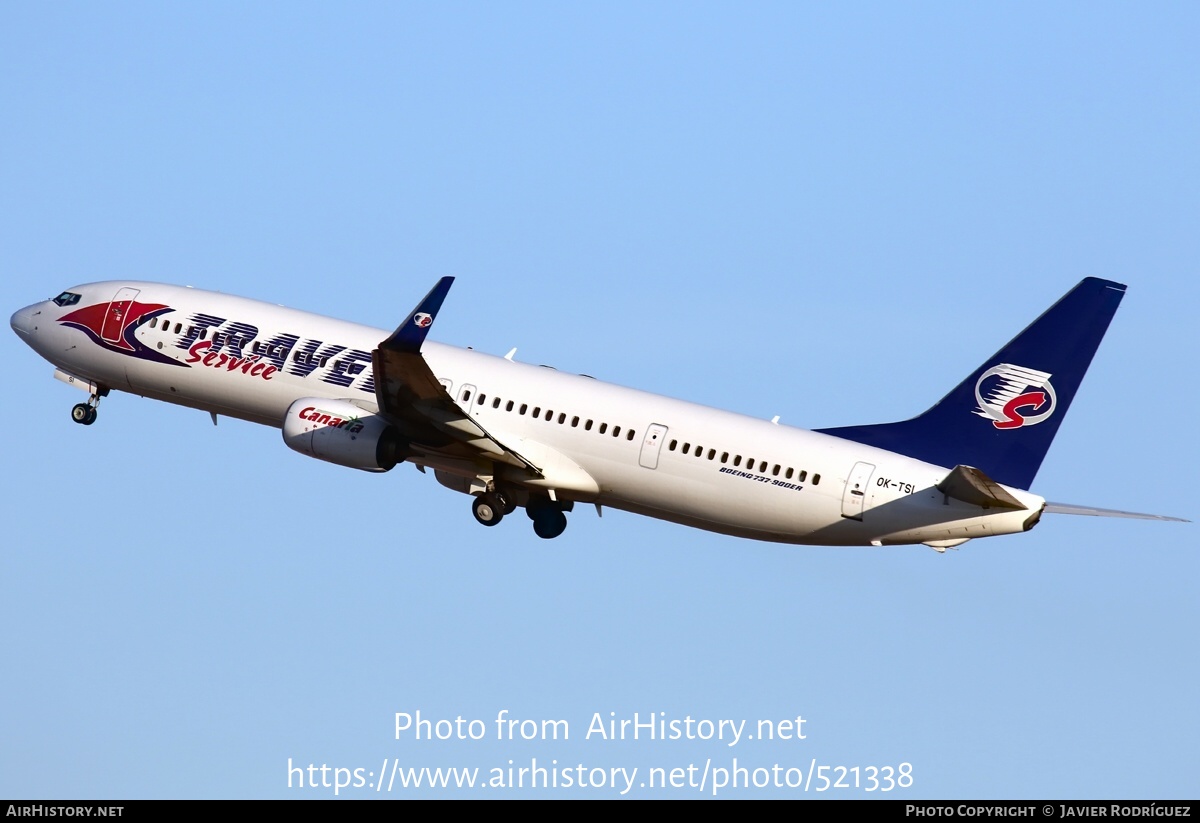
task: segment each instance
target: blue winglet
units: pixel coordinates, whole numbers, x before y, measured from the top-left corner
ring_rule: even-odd
[[[442,278],[398,327],[391,336],[381,343],[380,348],[398,352],[411,353],[418,353],[454,280],[452,276]]]

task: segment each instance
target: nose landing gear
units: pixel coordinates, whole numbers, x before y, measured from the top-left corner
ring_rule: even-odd
[[[76,423],[83,425],[91,425],[97,420],[97,408],[100,398],[108,394],[108,388],[99,388],[96,393],[90,395],[88,403],[79,403],[72,407],[71,414],[72,420]]]
[[[90,425],[95,422],[97,415],[96,409],[88,404],[81,403],[76,405],[72,408],[71,415],[73,421],[79,424],[86,425]]]

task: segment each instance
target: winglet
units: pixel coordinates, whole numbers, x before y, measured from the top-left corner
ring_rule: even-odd
[[[380,348],[403,353],[418,353],[454,280],[452,276],[442,278],[398,327],[391,336],[380,344]]]

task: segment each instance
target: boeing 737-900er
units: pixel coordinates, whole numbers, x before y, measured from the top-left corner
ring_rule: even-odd
[[[280,428],[286,446],[302,454],[356,469],[382,473],[407,460],[451,489],[471,496],[477,522],[492,527],[520,506],[541,538],[558,537],[575,503],[620,509],[724,534],[782,543],[873,546],[922,543],[941,551],[974,538],[1028,531],[1048,512],[1168,519],[1174,518],[1050,503],[1028,490],[1126,289],[1123,284],[1086,278],[929,410],[906,421],[808,431],[632,389],[581,376],[425,340],[454,279],[445,276],[392,333],[239,297],[151,282],[99,282],[75,287],[15,312],[10,323],[22,340],[57,368],[54,376],[90,394],[71,411],[75,423],[92,424],[99,400],[114,389],[207,411]]]

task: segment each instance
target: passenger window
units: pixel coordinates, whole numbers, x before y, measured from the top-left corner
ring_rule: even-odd
[[[734,459],[734,461],[733,465],[736,467],[740,467],[742,459],[740,455],[736,455]]]
[[[533,417],[537,418],[541,416],[541,407],[534,407],[532,415]]]
[[[815,474],[812,481],[813,485],[815,485],[819,484],[820,480],[820,474]]]
[[[765,473],[767,469],[767,465],[768,465],[766,461],[761,461],[758,471],[761,473]]]
[[[708,453],[707,459],[711,461],[715,458],[715,454],[716,454],[714,449],[710,449]]]
[[[801,470],[797,478],[799,482],[804,482],[807,477],[807,470]]]
[[[630,429],[632,430],[629,430],[627,436],[626,440],[630,441],[634,440],[635,436],[635,430]]]
[[[772,476],[778,476],[781,468],[779,464],[775,464],[772,469]]]
[[[486,401],[486,394],[480,393],[477,398],[477,403],[483,405]]]
[[[182,330],[182,324],[177,322],[175,325],[175,333],[176,335],[180,334]]]
[[[670,443],[669,446],[669,450],[671,451],[675,451],[677,446],[678,441],[673,439]]]
[[[578,426],[580,419],[577,415],[572,418],[571,426],[574,427],[578,427]]]
[[[519,409],[519,415],[525,415],[529,405],[522,403]]]
[[[565,423],[566,416],[565,413],[560,413],[558,417],[558,423],[561,425]]]
[[[153,317],[149,325],[152,329],[157,327],[157,323],[158,317]]]
[[[788,467],[785,473],[785,478],[790,480],[793,476],[794,471],[792,467]]]
[[[553,410],[547,410],[545,414],[545,420],[548,422],[552,421],[553,415]]]
[[[506,407],[506,411],[510,412],[513,411],[514,407],[514,401],[511,400],[507,402]]]
[[[607,423],[601,423],[598,430],[599,434],[605,434],[607,429]]]
[[[587,419],[585,425],[585,430],[589,431],[592,429],[593,425],[593,420],[591,419]]]
[[[685,442],[681,450],[681,452],[685,455],[689,454],[690,444]]]
[[[497,397],[494,397],[492,405],[493,409],[498,409],[501,403],[501,398]]]
[[[728,452],[723,452],[721,456],[720,463],[724,464],[728,462],[729,454]]]
[[[615,426],[612,433],[614,438],[619,437],[621,429],[621,427],[619,426]]]

